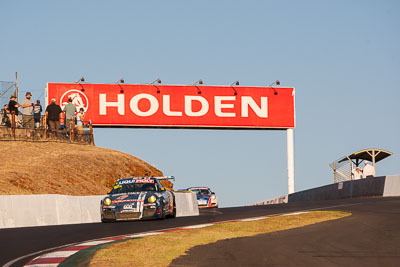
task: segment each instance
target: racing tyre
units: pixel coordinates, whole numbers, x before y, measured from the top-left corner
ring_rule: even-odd
[[[160,211],[160,219],[165,219],[166,217],[165,211],[164,208],[164,203],[162,203]]]
[[[168,218],[175,218],[176,216],[176,205],[174,200],[173,207],[173,213],[168,215]]]

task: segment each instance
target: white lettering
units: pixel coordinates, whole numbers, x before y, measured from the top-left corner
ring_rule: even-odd
[[[182,112],[176,111],[171,111],[170,104],[170,95],[163,95],[163,111],[165,115],[170,116],[182,116]]]
[[[148,117],[154,115],[159,109],[160,104],[157,98],[150,94],[143,94],[134,95],[130,101],[130,110],[136,115],[142,117]],[[210,106],[208,99],[202,96],[195,96],[184,96],[184,114],[190,117],[200,117],[205,115],[209,112]],[[260,97],[260,102],[256,103],[255,99],[250,96],[241,96],[241,117],[249,117],[249,108],[260,118],[268,118],[268,97]],[[234,109],[237,99],[235,96],[214,96],[214,112],[217,117],[236,117],[237,115]],[[111,101],[107,102],[107,94],[99,94],[99,115],[107,115],[107,109],[116,107],[119,115],[125,115],[125,94],[117,94],[117,101]],[[162,98],[163,112],[166,116],[175,117],[183,117],[183,111],[171,110],[171,95],[163,95]],[[146,99],[149,103],[149,107],[144,110],[139,109],[139,102]],[[196,111],[193,110],[195,107]]]
[[[199,117],[204,115],[208,112],[209,108],[209,104],[207,100],[204,97],[200,96],[185,96],[185,112],[187,116],[195,117]],[[192,101],[196,101],[200,102],[201,106],[201,108],[199,111],[193,112],[192,107]]]
[[[138,94],[131,99],[130,103],[130,107],[133,113],[137,115],[138,116],[145,117],[150,116],[154,114],[158,111],[159,105],[158,100],[153,95],[147,94]],[[145,111],[141,111],[138,106],[139,101],[143,99],[147,99],[150,103],[150,107],[149,110]]]
[[[107,102],[106,99],[106,94],[99,94],[99,114],[102,115],[107,115],[107,107],[117,107],[117,108],[119,115],[125,115],[124,95],[125,94],[118,94],[117,97],[117,102]]]
[[[249,117],[248,113],[249,105],[254,112],[255,112],[258,117],[263,118],[268,118],[268,97],[261,97],[261,107],[259,107],[252,97],[248,96],[242,96],[241,101],[242,117]]]
[[[222,109],[230,108],[234,108],[234,104],[232,103],[227,103],[223,104],[222,101],[235,101],[237,97],[233,96],[215,96],[215,114],[219,117],[236,117],[236,114],[234,113],[222,112]]]

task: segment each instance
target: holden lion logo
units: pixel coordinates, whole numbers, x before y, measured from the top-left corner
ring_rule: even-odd
[[[62,95],[62,96],[60,100],[60,105],[62,109],[68,104],[68,99],[72,99],[72,104],[73,104],[77,107],[78,111],[80,108],[84,108],[85,112],[88,110],[89,104],[87,96],[82,92],[80,90],[72,89],[67,91]]]

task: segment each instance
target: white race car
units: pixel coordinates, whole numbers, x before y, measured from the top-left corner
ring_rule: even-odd
[[[213,207],[218,208],[218,199],[215,193],[210,190],[210,188],[206,187],[191,187],[186,189],[188,190],[186,191],[191,191],[196,193],[197,197],[198,207],[201,208],[211,208]]]

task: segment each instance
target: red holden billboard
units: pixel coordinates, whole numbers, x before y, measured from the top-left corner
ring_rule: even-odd
[[[164,127],[187,128],[232,128],[280,129],[295,128],[294,88],[250,87],[174,85],[142,85],[108,84],[48,83],[46,89],[46,104],[50,104],[51,99],[56,99],[56,103],[63,107],[70,97],[77,107],[85,109],[87,119],[92,121],[93,126],[104,127]]]

